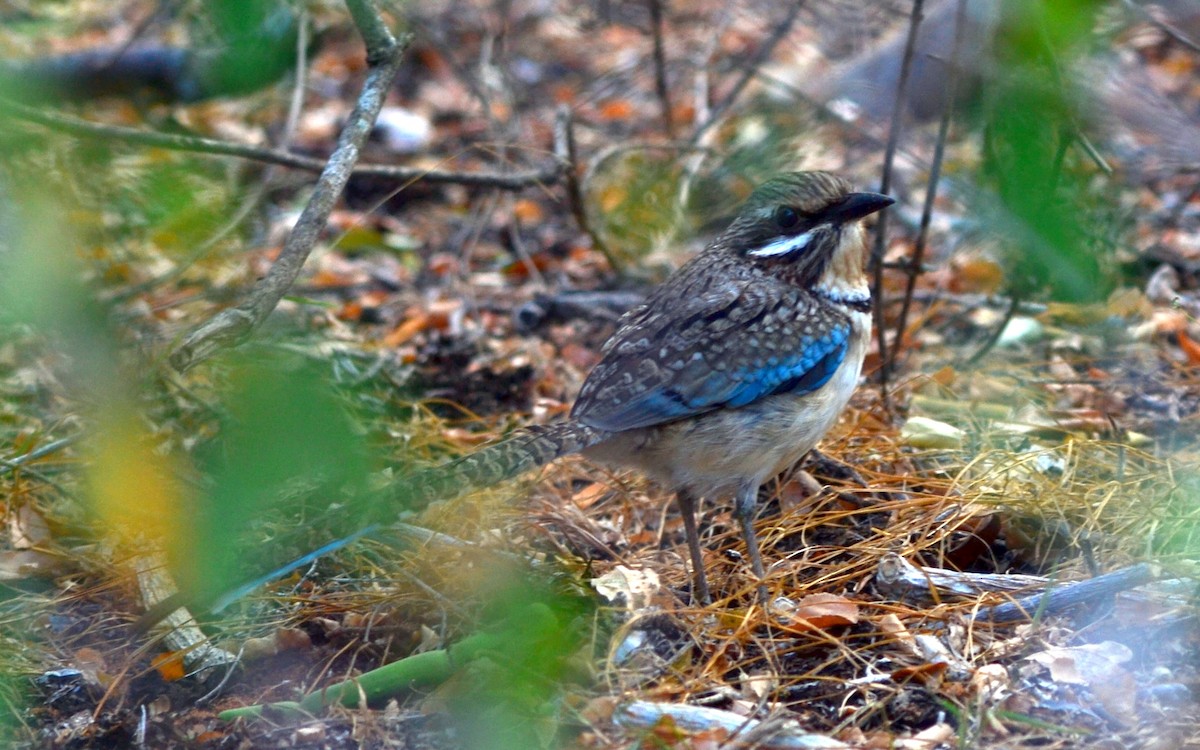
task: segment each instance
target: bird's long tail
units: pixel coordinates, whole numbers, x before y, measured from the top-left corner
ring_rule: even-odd
[[[394,519],[399,510],[420,510],[436,500],[450,499],[469,491],[498,483],[563,456],[581,451],[606,439],[610,434],[572,421],[523,428],[505,440],[439,466],[398,477],[390,491],[392,503],[378,501],[373,514],[374,522],[366,523],[352,533],[335,540],[314,551],[253,579],[215,598],[209,606],[210,611],[218,611],[267,582],[281,578],[323,556],[343,548],[357,540],[375,533]],[[143,619],[152,623],[187,602],[182,594],[168,599],[163,607],[157,607]]]
[[[606,439],[610,434],[573,421],[523,428],[504,440],[447,463],[397,479],[396,499],[406,510],[419,510],[438,500],[453,498],[466,492],[500,483],[566,455],[577,453]]]

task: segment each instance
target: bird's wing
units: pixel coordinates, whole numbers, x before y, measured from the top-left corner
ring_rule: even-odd
[[[652,426],[723,408],[738,408],[775,394],[810,392],[826,383],[845,357],[851,328],[847,318],[800,291],[784,284],[724,284],[689,295],[675,295],[669,301],[659,297],[632,311],[604,349],[604,357],[588,377],[572,410],[573,418],[598,430],[619,431]]]

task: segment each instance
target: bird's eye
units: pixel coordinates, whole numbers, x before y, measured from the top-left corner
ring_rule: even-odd
[[[794,228],[799,224],[800,216],[796,210],[788,206],[779,206],[774,213],[774,220],[778,227],[785,230]]]

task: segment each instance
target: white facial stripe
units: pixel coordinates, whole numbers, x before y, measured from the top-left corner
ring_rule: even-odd
[[[748,252],[747,255],[760,258],[781,256],[800,251],[808,245],[812,238],[813,229],[798,235],[781,238],[763,247]]]

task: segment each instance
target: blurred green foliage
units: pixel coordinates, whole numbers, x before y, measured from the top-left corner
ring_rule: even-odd
[[[595,207],[597,228],[621,261],[628,261],[632,271],[652,252],[675,238],[684,221],[679,207],[680,182],[684,172],[675,154],[635,149],[614,154],[603,162],[592,181],[590,201]]]
[[[207,20],[207,32],[198,44],[200,62],[195,66],[197,98],[212,96],[230,96],[254,91],[279,79],[289,72],[295,63],[298,28],[296,8],[285,0],[212,0],[202,4],[202,20]]]
[[[554,588],[539,576],[519,569],[496,570],[486,583],[490,604],[484,613],[483,627],[497,631],[504,646],[465,665],[443,692],[464,747],[482,750],[522,750],[554,747],[563,728],[563,684],[584,678],[575,658],[589,641],[586,637],[594,609],[592,598]]]
[[[222,396],[222,418],[218,439],[202,445],[195,459],[206,481],[203,500],[184,508],[187,532],[169,548],[180,588],[203,601],[243,581],[249,574],[260,572],[273,555],[265,551],[248,566],[244,547],[230,542],[275,508],[281,517],[302,517],[303,508],[293,506],[313,501],[332,505],[363,491],[369,470],[363,438],[342,407],[322,365],[273,350],[255,348],[227,362],[227,385]]]
[[[994,193],[1000,211],[981,210],[1012,251],[1009,274],[1011,291],[1020,296],[1045,291],[1058,300],[1082,302],[1104,299],[1115,281],[1104,271],[1104,260],[1087,241],[1095,215],[1089,181],[1095,168],[1089,161],[1077,95],[1065,75],[1087,51],[1084,43],[1102,3],[1091,0],[1045,3],[1035,0],[1013,0],[1004,5],[1004,19],[996,36],[996,68],[983,92],[981,111],[984,140],[982,179]]]

